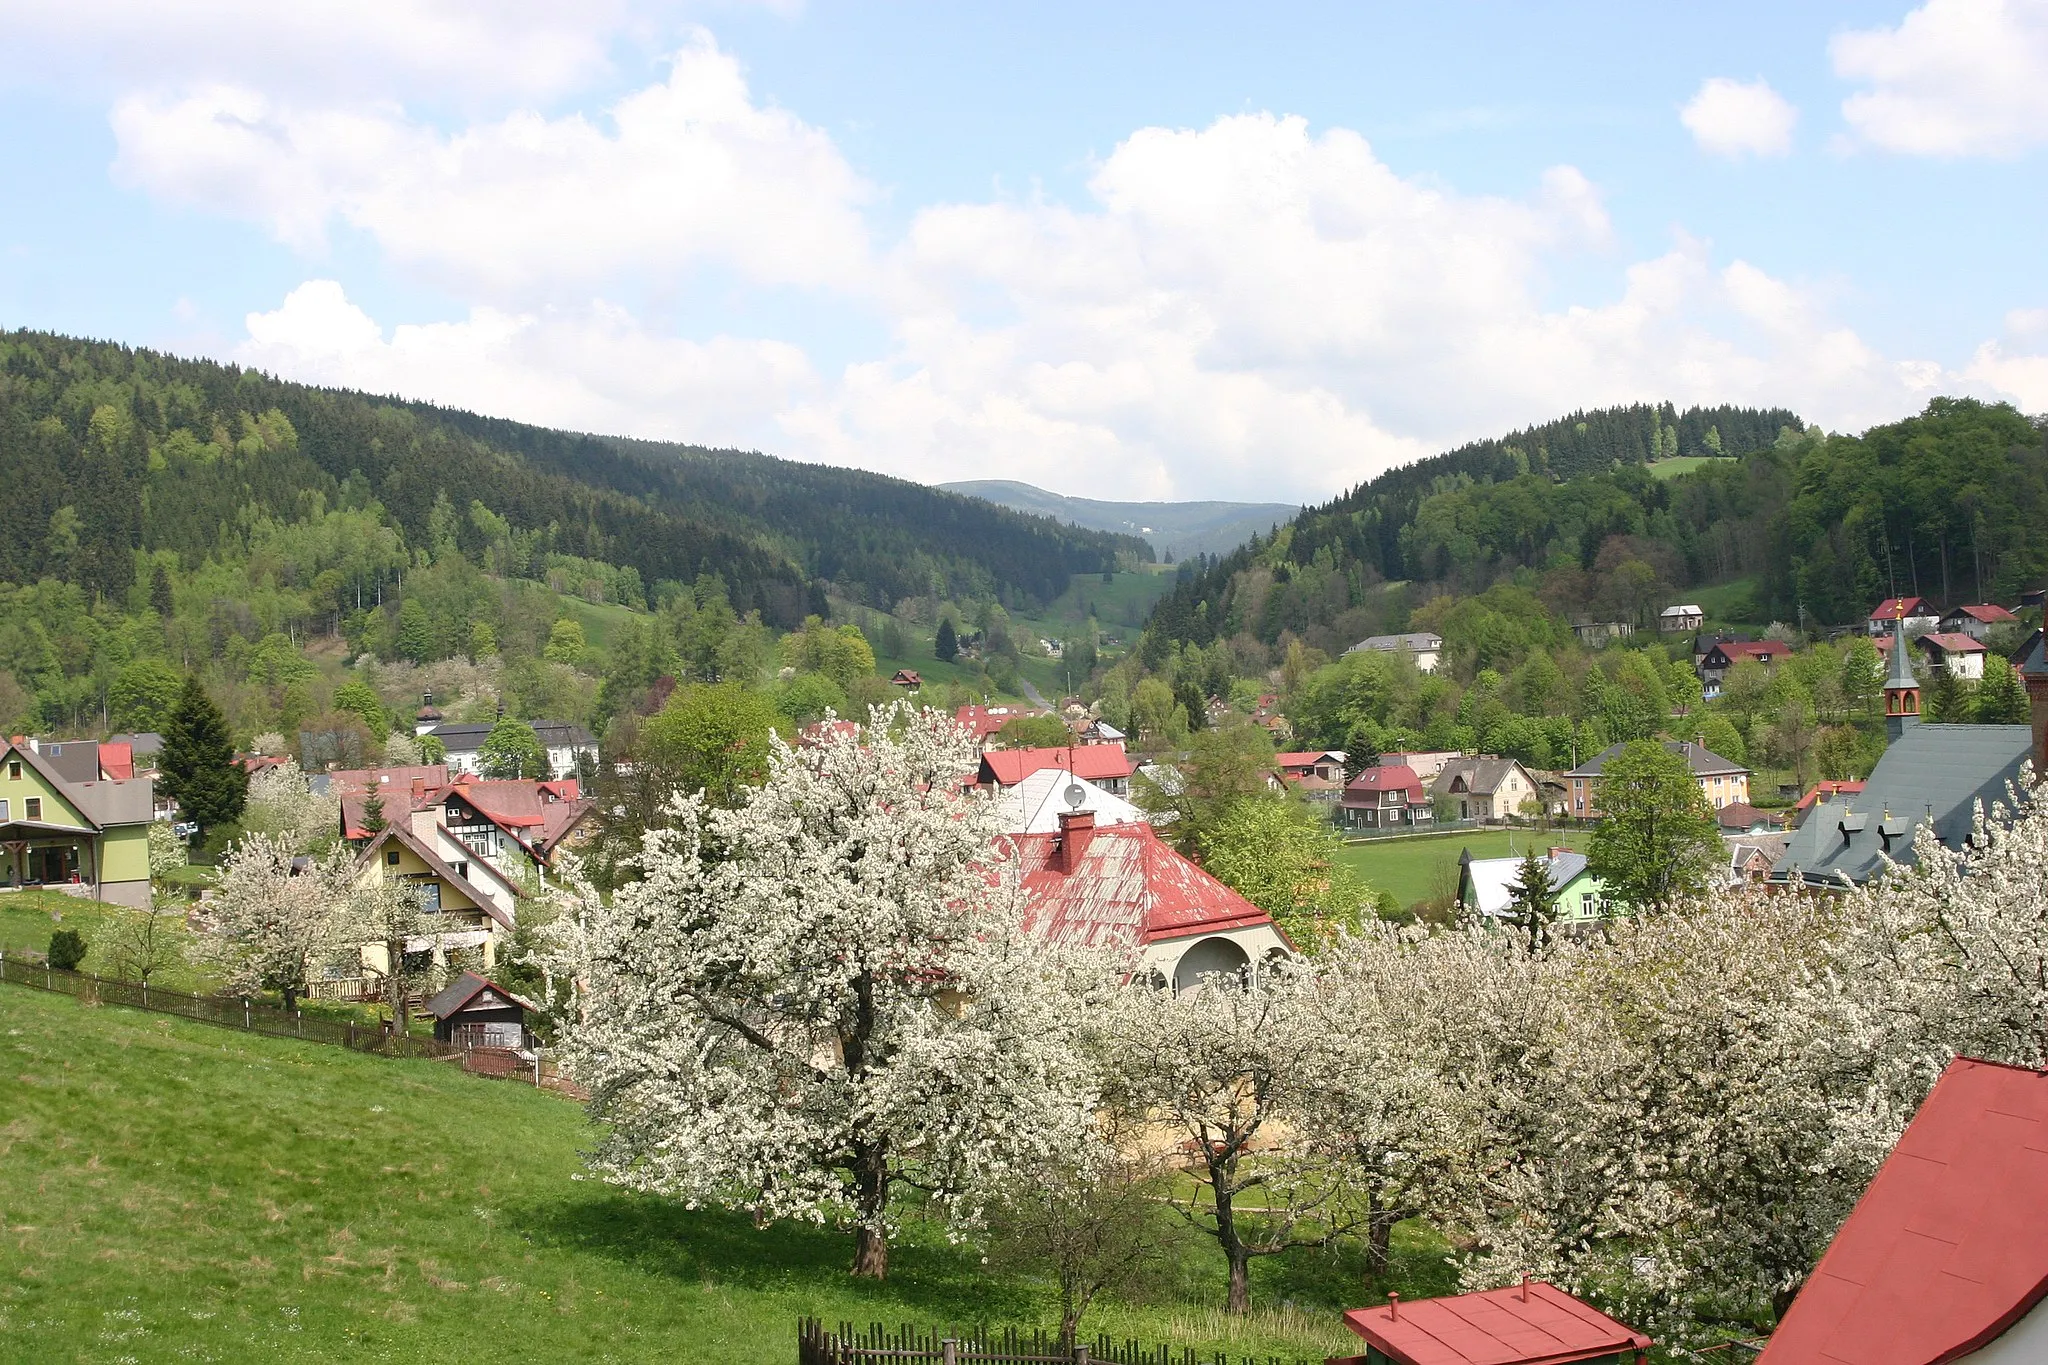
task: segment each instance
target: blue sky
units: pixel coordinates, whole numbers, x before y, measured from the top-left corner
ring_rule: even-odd
[[[476,2],[0,0],[10,42],[0,57],[1,321],[232,358],[297,378],[404,393],[550,424],[758,448],[933,480],[998,475],[1099,496],[1320,498],[1394,463],[1571,408],[1638,399],[1782,404],[1837,430],[1905,415],[1939,392],[1969,392],[2048,410],[2048,0],[1939,0],[1831,5],[801,5]]]

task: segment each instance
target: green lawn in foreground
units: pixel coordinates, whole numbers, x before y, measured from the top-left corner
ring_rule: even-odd
[[[1455,892],[1458,860],[1463,849],[1470,848],[1475,858],[1505,857],[1523,852],[1533,845],[1540,847],[1561,846],[1583,851],[1587,837],[1581,832],[1518,830],[1463,831],[1447,835],[1389,839],[1345,845],[1341,855],[1345,863],[1376,889],[1390,891],[1403,907],[1440,895]]]
[[[112,976],[108,954],[121,923],[138,917],[138,912],[108,903],[39,890],[25,890],[0,894],[0,949],[10,954],[25,950],[46,952],[52,932],[64,927],[78,932],[87,941],[88,953],[82,971]],[[151,978],[154,985],[173,990],[207,992],[217,983],[203,968],[181,962],[162,969]],[[179,944],[190,942],[181,919],[174,919],[168,927]]]
[[[989,1272],[974,1249],[950,1246],[933,1228],[915,1227],[897,1243],[888,1283],[854,1282],[844,1274],[850,1243],[830,1230],[783,1226],[756,1232],[743,1217],[700,1212],[573,1178],[592,1135],[579,1107],[550,1093],[469,1076],[432,1061],[392,1061],[284,1039],[272,1039],[0,985],[0,1346],[0,1358],[60,1361],[461,1361],[502,1354],[549,1361],[789,1362],[799,1314],[860,1321],[1051,1323],[1051,1295],[1038,1282]],[[1256,1263],[1253,1319],[1229,1324],[1209,1309],[1222,1295],[1221,1262],[1209,1245],[1178,1233],[1173,1262],[1133,1303],[1110,1304],[1090,1326],[1180,1344],[1314,1358],[1351,1346],[1336,1309],[1364,1302],[1357,1252],[1299,1253]],[[1409,1298],[1449,1287],[1440,1244],[1407,1224],[1397,1231],[1397,1287]]]

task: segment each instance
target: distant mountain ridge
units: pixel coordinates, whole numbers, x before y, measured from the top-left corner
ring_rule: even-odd
[[[1302,509],[1295,504],[1212,501],[1167,502],[1163,501],[1121,502],[1061,495],[1025,483],[1008,480],[971,480],[939,484],[941,490],[977,497],[1017,511],[1056,518],[1083,528],[1141,536],[1158,550],[1178,560],[1199,554],[1222,554],[1293,519]]]

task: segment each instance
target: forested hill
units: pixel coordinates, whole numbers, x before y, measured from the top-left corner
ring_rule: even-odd
[[[1892,591],[1922,593],[1946,603],[2010,599],[2048,573],[2048,467],[2040,424],[2001,404],[1936,398],[1921,415],[1854,436],[1826,435],[1783,410],[1641,406],[1590,412],[1472,445],[1382,475],[1224,558],[1198,564],[1156,609],[1148,630],[1147,658],[1161,661],[1174,645],[1229,639],[1273,649],[1288,635],[1323,649],[1340,648],[1367,634],[1434,623],[1425,602],[1475,594],[1508,579],[1532,589],[1558,618],[1650,622],[1668,594],[1726,586],[1723,615],[1759,623],[1774,619],[1811,626],[1849,622]]]
[[[742,453],[573,434],[426,405],[289,383],[237,367],[22,330],[0,338],[0,478],[18,534],[0,541],[0,580],[24,583],[49,575],[116,598],[132,587],[136,551],[174,549],[191,565],[255,521],[294,522],[328,509],[372,504],[416,546],[444,537],[516,574],[562,554],[632,569],[645,583],[718,575],[739,610],[759,609],[771,624],[793,625],[831,594],[880,607],[917,594],[1024,604],[1056,597],[1073,576],[1152,557],[1143,540],[1068,527],[893,478]]]

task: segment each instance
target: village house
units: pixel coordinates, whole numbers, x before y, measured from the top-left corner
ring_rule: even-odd
[[[1980,642],[1987,642],[1993,630],[2002,627],[2016,627],[2020,625],[2018,617],[2004,607],[1993,604],[1975,604],[1955,607],[1940,618],[1936,629],[1941,632],[1967,635]]]
[[[147,833],[154,814],[153,784],[146,778],[105,777],[100,766],[99,744],[85,740],[42,745],[16,735],[0,751],[0,890],[42,887],[144,909],[151,899]]]
[[[1724,837],[1768,833],[1774,828],[1771,817],[1768,813],[1743,801],[1737,801],[1721,807],[1716,811],[1717,826]]]
[[[485,858],[448,856],[449,842],[423,823],[418,830],[401,821],[375,832],[357,854],[354,877],[358,887],[393,881],[403,882],[418,899],[421,912],[420,930],[405,945],[406,953],[441,968],[450,965],[449,953],[471,951],[487,970],[494,965],[499,944],[514,931],[521,888]],[[387,977],[391,966],[385,943],[364,943],[360,949],[360,972],[367,977]],[[424,823],[427,812],[418,813]]]
[[[1433,808],[1424,783],[1415,770],[1407,765],[1383,763],[1365,770],[1344,786],[1336,816],[1338,826],[1354,830],[1379,831],[1434,824]]]
[[[1940,612],[1927,598],[1916,596],[1889,597],[1876,606],[1867,617],[1867,632],[1874,637],[1892,634],[1895,624],[1902,624],[1905,633],[1910,636],[1935,630],[1939,626]]]
[[[1961,1360],[1970,1365],[2036,1365],[2048,1356],[2048,1240],[2039,1233],[2048,1223],[2048,1072],[1959,1057],[1949,1062],[1763,1347],[1757,1365],[1848,1365],[1852,1362],[1929,1365]]]
[[[1753,641],[1716,640],[1697,658],[1696,671],[1707,699],[1718,696],[1727,675],[1739,663],[1747,660],[1756,662],[1768,672],[1778,663],[1791,657],[1793,652],[1786,642],[1769,640]]]
[[[1682,604],[1666,607],[1659,615],[1658,625],[1660,632],[1669,634],[1696,631],[1702,627],[1705,619],[1703,609],[1695,604]]]
[[[890,680],[891,685],[910,691],[922,689],[923,681],[919,673],[915,670],[905,668],[897,670]]]
[[[1748,803],[1750,770],[1689,741],[1665,741],[1664,748],[1684,759],[1710,805],[1717,810],[1732,803]],[[1623,744],[1613,744],[1582,765],[1564,774],[1569,786],[1569,814],[1576,819],[1595,819],[1599,817],[1598,792],[1601,775],[1608,763],[1623,750]]]
[[[1026,905],[1025,929],[1057,943],[1135,949],[1138,973],[1178,991],[1198,985],[1206,975],[1239,973],[1268,960],[1292,956],[1293,947],[1266,913],[1174,851],[1144,822],[1098,828],[1092,811],[1062,813],[1055,832],[1004,836],[998,843],[1015,861]]]
[[[1542,803],[1541,787],[1532,773],[1517,760],[1489,755],[1448,759],[1430,786],[1431,794],[1446,806],[1446,818],[1487,822],[1501,822],[1537,813]]]
[[[1447,764],[1464,756],[1458,750],[1444,751],[1401,751],[1382,754],[1377,762],[1384,766],[1405,766],[1411,768],[1419,779],[1426,784],[1433,782]]]
[[[1589,621],[1573,622],[1571,628],[1580,644],[1590,649],[1601,649],[1614,641],[1632,638],[1636,628],[1633,622],[1621,621]]]
[[[1119,797],[1127,796],[1135,766],[1120,744],[1101,744],[1059,748],[1037,748],[984,751],[973,784],[996,791],[1017,786],[1034,773],[1050,768],[1068,771],[1100,786],[1103,790]]]
[[[594,771],[598,761],[599,749],[596,737],[580,724],[547,720],[529,722],[545,752],[551,775],[572,775]],[[452,773],[481,773],[481,750],[493,727],[491,723],[463,723],[440,723],[427,731],[445,746],[445,764]]]
[[[1946,673],[1959,680],[1979,680],[1983,678],[1987,647],[1977,639],[1965,633],[1929,632],[1918,637],[1914,643],[1921,651],[1931,670]]]
[[[1127,738],[1124,732],[1105,720],[1098,718],[1089,721],[1081,730],[1079,737],[1081,742],[1086,745],[1111,744],[1121,747]]]
[[[523,883],[543,875],[560,847],[574,847],[592,833],[595,802],[582,794],[575,777],[546,780],[480,779],[465,773],[450,774],[444,765],[344,771],[313,777],[310,784],[339,798],[344,838],[359,847],[377,832],[369,826],[370,805],[374,799],[386,824],[401,824],[430,839],[445,856],[458,861],[473,856],[489,860],[498,870]]]
[[[1600,879],[1591,872],[1585,854],[1553,846],[1543,857],[1550,874],[1550,889],[1554,899],[1554,924],[1566,927],[1596,922],[1617,910]],[[1468,848],[1461,853],[1458,904],[1469,912],[1497,921],[1511,917],[1515,889],[1520,886],[1521,855],[1487,859],[1473,859]]]
[[[1345,789],[1344,765],[1347,756],[1341,751],[1315,751],[1311,752],[1285,752],[1275,755],[1275,767],[1268,783],[1277,789],[1291,790],[1307,801],[1323,804],[1337,804]]]
[[[1781,833],[1762,833],[1726,839],[1728,861],[1724,873],[1726,883],[1731,886],[1747,883],[1765,883],[1786,849],[1789,836]]]
[[[1015,786],[1000,789],[995,799],[1002,832],[1013,834],[1051,834],[1058,830],[1060,816],[1078,810],[1094,815],[1096,829],[1148,821],[1145,812],[1126,799],[1061,769],[1048,767],[1031,774]]]
[[[994,704],[990,705],[965,705],[957,708],[954,720],[968,732],[978,751],[985,751],[1005,725],[1016,719],[1046,715],[1044,709],[1020,704]]]
[[[1444,643],[1442,636],[1432,632],[1412,632],[1408,633],[1370,636],[1344,651],[1346,656],[1369,652],[1404,653],[1412,656],[1418,671],[1426,673],[1434,672],[1440,661]]]

